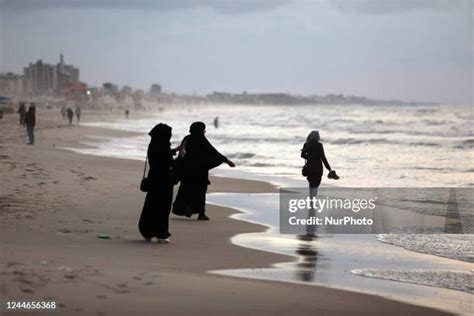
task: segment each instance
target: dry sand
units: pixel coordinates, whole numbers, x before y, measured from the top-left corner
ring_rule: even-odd
[[[0,213],[1,223],[0,302],[13,301],[55,301],[58,307],[53,315],[68,314],[115,315],[119,314],[192,315],[381,315],[443,315],[444,313],[430,309],[406,304],[375,296],[314,286],[228,277],[205,272],[210,270],[223,269],[269,267],[274,263],[295,260],[290,257],[239,247],[230,243],[230,237],[239,233],[262,231],[265,227],[229,218],[236,210],[208,205],[209,223],[173,217],[170,221],[171,244],[165,245],[144,242],[138,232],[137,223],[145,195],[138,190],[143,164],[137,161],[104,158],[78,154],[59,148],[78,146],[83,135],[97,135],[123,137],[134,135],[130,133],[65,124],[56,112],[46,112],[39,109],[37,117],[36,146],[25,145],[25,130],[17,124],[17,115],[7,115],[0,122]],[[264,182],[219,178],[212,178],[211,191],[236,192],[273,192],[275,188]],[[101,119],[99,114],[83,113],[83,120]],[[107,240],[97,238],[98,233],[107,233],[111,238]]]

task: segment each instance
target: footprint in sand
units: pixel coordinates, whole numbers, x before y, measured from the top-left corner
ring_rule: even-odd
[[[13,281],[15,281],[19,283],[29,285],[33,285],[33,282],[27,279],[23,278],[14,278]]]
[[[114,291],[115,293],[120,294],[125,294],[130,293],[132,292],[127,289],[118,289]]]
[[[34,292],[34,290],[30,288],[20,288],[20,290],[24,293],[33,294]]]
[[[108,298],[107,295],[96,295],[96,298],[99,299],[107,299]]]
[[[128,289],[128,285],[125,283],[119,283],[121,284],[117,284],[118,289],[114,289],[114,292],[120,294],[124,294],[132,292]]]

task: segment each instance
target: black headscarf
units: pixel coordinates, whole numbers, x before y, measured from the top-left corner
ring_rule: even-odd
[[[201,122],[195,122],[191,124],[190,129],[189,131],[191,135],[203,135],[206,128],[206,127],[205,123]]]
[[[197,167],[199,169],[205,170],[206,174],[209,169],[216,167],[227,160],[227,158],[218,152],[210,143],[207,139],[204,134],[206,127],[205,123],[201,122],[195,122],[191,124],[189,131],[191,133],[183,139],[183,143],[185,143],[186,154],[185,159],[189,166]]]
[[[152,141],[165,141],[169,143],[171,136],[172,132],[172,128],[169,126],[165,124],[161,123],[158,123],[149,133],[152,139]]]
[[[170,168],[173,164],[172,154],[170,146],[170,141],[172,128],[165,124],[160,123],[155,126],[149,133],[151,137],[151,141],[149,145],[147,153],[148,155],[148,160],[150,167],[149,177],[154,179],[163,178],[169,178]]]

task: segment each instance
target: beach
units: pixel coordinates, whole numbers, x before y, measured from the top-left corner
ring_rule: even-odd
[[[293,257],[241,247],[231,243],[230,239],[237,234],[266,231],[266,227],[230,218],[237,210],[208,204],[209,223],[170,216],[171,243],[167,246],[144,242],[136,228],[145,195],[138,189],[144,162],[79,154],[62,148],[84,146],[79,142],[89,135],[117,138],[135,136],[137,133],[66,124],[55,111],[39,111],[35,146],[25,145],[25,130],[19,126],[16,115],[6,115],[0,123],[0,179],[1,253],[1,301],[53,301],[58,305],[55,314],[93,314],[98,315],[138,313],[142,314],[185,315],[191,314],[260,315],[316,315],[379,315],[381,310],[388,315],[443,315],[448,313],[390,300],[377,296],[316,286],[233,277],[208,273],[214,270],[268,268],[277,263],[295,261]],[[276,188],[269,183],[239,179],[211,177],[210,192],[249,193],[276,193]],[[101,120],[101,114],[83,113],[83,120]],[[98,234],[106,234],[110,239],[99,239]]]

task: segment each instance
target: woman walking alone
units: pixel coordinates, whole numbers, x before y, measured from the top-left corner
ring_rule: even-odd
[[[320,143],[320,136],[319,131],[313,131],[309,133],[309,134],[301,152],[301,157],[306,160],[305,168],[305,172],[304,172],[309,184],[310,196],[314,198],[317,194],[319,186],[320,185],[323,173],[323,163],[328,171],[333,172],[327,160],[322,143]]]

